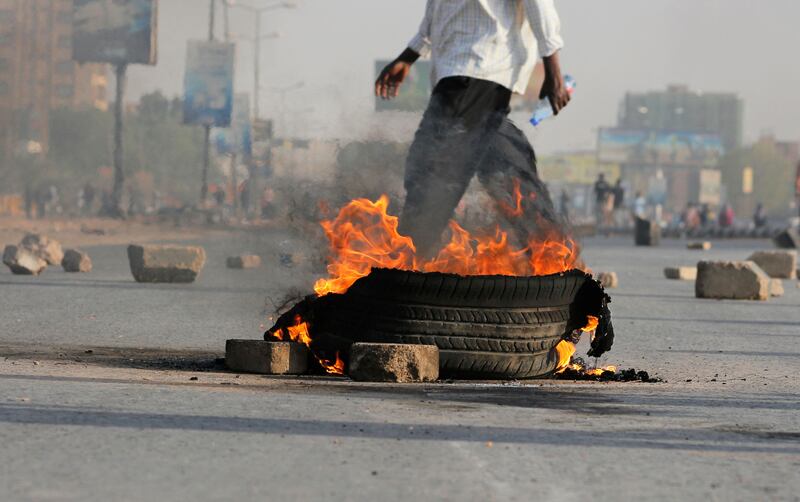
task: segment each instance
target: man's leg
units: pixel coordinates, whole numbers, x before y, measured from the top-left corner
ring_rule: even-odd
[[[482,160],[478,170],[479,179],[484,187],[497,204],[499,212],[505,217],[515,232],[521,244],[525,246],[531,237],[541,237],[553,231],[564,232],[565,223],[556,210],[546,185],[538,176],[535,152],[522,131],[515,126],[509,119],[504,117],[501,125],[492,136],[491,143],[492,147]],[[519,198],[514,194],[519,189]]]
[[[430,257],[439,250],[441,235],[476,171],[480,151],[488,147],[485,143],[489,118],[493,115],[495,109],[510,98],[510,92],[494,83],[463,77],[445,78],[437,85],[409,152],[405,177],[406,199],[399,226],[400,233],[413,239],[419,256]]]

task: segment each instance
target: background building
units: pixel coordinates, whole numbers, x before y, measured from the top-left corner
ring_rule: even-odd
[[[78,64],[72,61],[72,0],[0,0],[0,137],[4,157],[21,150],[36,153],[47,151],[49,140],[49,111],[56,108],[90,106],[105,110],[107,106],[107,67],[101,64]]]
[[[735,93],[706,93],[690,90],[686,85],[671,85],[664,91],[655,91],[643,93],[627,93],[621,105],[618,126],[624,129],[715,134],[719,135],[726,150],[732,150],[741,146],[743,130],[743,103]]]
[[[669,211],[680,211],[689,203],[705,203],[716,207],[725,196],[718,165],[727,152],[736,150],[742,146],[743,116],[743,103],[735,93],[704,93],[690,90],[687,86],[671,85],[666,90],[641,93],[627,93],[621,104],[617,127],[600,129],[598,140],[598,158],[601,162],[620,164],[623,177],[631,188],[647,195],[651,203],[662,205]]]

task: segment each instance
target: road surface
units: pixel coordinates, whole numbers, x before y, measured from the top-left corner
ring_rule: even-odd
[[[307,289],[315,275],[308,261],[287,269],[278,255],[288,249],[313,254],[285,233],[273,231],[257,234],[243,232],[201,240],[210,260],[197,283],[190,285],[139,285],[130,278],[123,246],[88,247],[96,268],[91,274],[69,275],[51,268],[38,278],[16,277],[0,270],[0,402],[0,499],[9,500],[391,500],[798,500],[800,493],[800,291],[794,281],[785,281],[786,296],[765,303],[696,300],[691,283],[663,279],[665,265],[692,265],[700,259],[744,259],[755,249],[770,247],[766,241],[717,242],[710,252],[687,251],[681,241],[666,241],[660,249],[634,248],[627,239],[591,239],[586,242],[586,260],[595,271],[612,270],[619,274],[620,287],[612,292],[617,344],[599,363],[643,369],[668,381],[660,384],[581,383],[548,381],[493,383],[464,382],[401,386],[353,383],[341,378],[281,378],[230,374],[220,370],[213,358],[222,356],[225,338],[257,338],[273,308],[291,288]],[[248,251],[263,255],[265,266],[257,271],[227,271],[224,257]]]

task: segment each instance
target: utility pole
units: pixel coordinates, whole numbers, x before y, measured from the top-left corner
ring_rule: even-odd
[[[240,201],[238,191],[238,157],[236,153],[236,147],[238,144],[239,140],[234,133],[233,136],[233,150],[231,154],[231,181],[232,197],[234,214],[237,218],[239,217]],[[227,0],[223,0],[223,12],[224,38],[226,42],[230,42],[229,4]],[[234,131],[233,123],[230,130]]]
[[[210,142],[211,124],[204,124],[204,158],[202,176],[202,183],[200,201],[200,203],[203,207],[206,203],[208,194],[208,173],[210,165],[210,150],[211,146]],[[216,0],[209,0],[210,4],[209,9],[208,41],[214,41],[215,12]]]
[[[117,218],[123,217],[125,213],[121,206],[121,200],[124,183],[123,156],[123,106],[125,90],[127,63],[115,63],[116,91],[114,110],[114,151],[113,155],[114,171],[114,177],[111,198],[112,207],[110,216]]]
[[[261,12],[257,11],[255,17],[254,64],[254,117],[256,121],[259,120],[260,114],[260,101],[259,97],[260,93],[260,72],[261,50],[261,42],[262,38],[261,29]]]
[[[253,126],[260,120],[260,92],[261,88],[260,79],[261,41],[268,38],[276,38],[279,34],[262,35],[262,14],[268,11],[279,9],[292,9],[296,8],[295,2],[285,1],[262,7],[256,7],[248,5],[237,5],[234,0],[223,0],[226,8],[231,7],[239,8],[250,12],[254,18],[254,35],[252,39],[254,46],[254,57],[253,120]],[[258,185],[258,167],[253,157],[243,159],[249,167],[250,179],[248,183],[250,207],[257,208],[260,199]]]

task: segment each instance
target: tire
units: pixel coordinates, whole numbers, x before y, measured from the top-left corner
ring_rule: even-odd
[[[465,277],[449,274],[408,272],[395,270],[378,269],[356,283],[316,320],[325,331],[349,338],[356,342],[419,344],[436,345],[440,350],[440,368],[443,374],[463,377],[530,378],[549,375],[555,370],[558,360],[554,347],[567,335],[584,324],[587,317],[574,314],[573,303],[590,277],[578,271],[539,277],[477,276]]]

